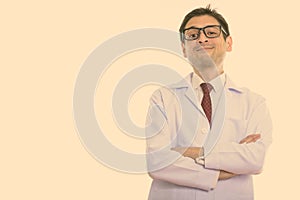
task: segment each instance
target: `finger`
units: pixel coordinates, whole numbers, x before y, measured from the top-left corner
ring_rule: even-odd
[[[254,136],[253,134],[247,142],[248,143],[255,142],[261,138],[261,135],[259,134],[255,134]]]
[[[250,141],[252,135],[249,135],[247,136],[240,141],[240,144],[247,143],[249,141]]]
[[[246,139],[245,137],[244,139],[243,139],[238,143],[241,144],[245,143]]]
[[[255,142],[262,137],[261,136],[260,134],[252,134],[250,135],[249,135],[245,138],[240,141],[240,144],[246,143],[246,144],[250,143]]]
[[[258,137],[260,137],[260,134],[252,134],[245,137],[245,138],[240,141],[240,143],[250,142],[254,140]]]

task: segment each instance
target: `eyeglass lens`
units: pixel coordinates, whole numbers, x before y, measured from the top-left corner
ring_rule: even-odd
[[[198,28],[194,28],[188,29],[184,32],[184,36],[186,40],[193,40],[198,39],[200,35],[200,31],[203,30],[203,32],[207,38],[215,38],[220,36],[221,30],[219,26],[209,26],[211,27]]]

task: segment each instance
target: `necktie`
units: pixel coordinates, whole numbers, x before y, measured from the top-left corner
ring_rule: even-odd
[[[201,105],[210,124],[211,124],[212,107],[211,103],[210,92],[212,88],[213,88],[211,84],[207,83],[201,83],[200,85],[203,91],[203,96],[202,100]]]

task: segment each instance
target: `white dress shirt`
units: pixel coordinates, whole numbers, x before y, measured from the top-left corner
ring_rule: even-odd
[[[208,82],[209,83],[213,86],[213,88],[210,93],[211,102],[212,106],[212,119],[218,104],[220,100],[221,94],[223,91],[225,83],[225,73],[223,73],[217,77],[213,79]],[[193,73],[192,72],[191,79],[191,83],[194,90],[198,99],[198,103],[202,102],[203,94],[203,92],[200,86],[201,83],[205,83],[204,82],[197,74]]]

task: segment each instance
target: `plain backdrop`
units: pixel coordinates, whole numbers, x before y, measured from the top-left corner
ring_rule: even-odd
[[[80,142],[73,117],[72,101],[75,82],[82,64],[96,47],[113,36],[130,30],[148,27],[161,28],[177,31],[185,14],[196,7],[205,6],[209,3],[225,16],[229,23],[234,43],[233,50],[228,56],[224,67],[226,71],[237,84],[247,87],[265,97],[271,113],[274,125],[274,141],[268,152],[263,173],[254,177],[255,199],[259,200],[270,199],[300,199],[298,184],[300,177],[298,171],[300,167],[298,154],[299,150],[299,88],[299,28],[298,24],[299,14],[297,1],[290,0],[282,1],[230,1],[162,0],[143,1],[139,0],[115,1],[37,1],[31,0],[27,1],[13,0],[0,2],[0,89],[1,93],[0,114],[0,199],[29,199],[33,200],[44,199],[147,199],[151,181],[147,174],[137,174],[123,173],[102,165],[89,154]],[[108,130],[106,135],[114,145],[129,152],[143,152],[144,143],[121,133],[115,125],[111,116],[110,101],[113,88],[120,77],[134,66],[153,61],[172,66],[184,74],[190,69],[183,67],[183,61],[166,53],[148,50],[136,52],[122,57],[112,65],[108,75],[104,77],[95,94],[95,108],[99,122],[104,124],[103,128]],[[149,96],[154,88],[144,87],[134,93],[130,101],[128,110],[136,124],[143,124]]]

